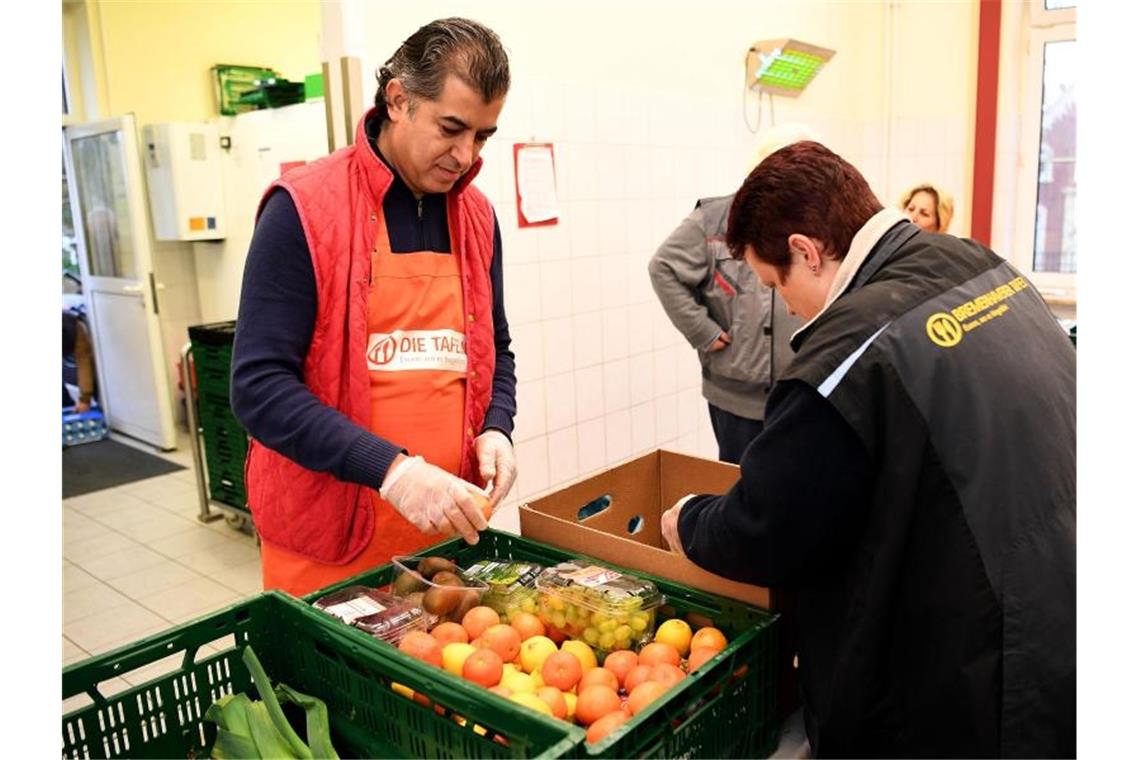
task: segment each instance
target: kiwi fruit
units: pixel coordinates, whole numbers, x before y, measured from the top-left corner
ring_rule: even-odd
[[[446,570],[441,570],[434,575],[431,582],[436,585],[443,586],[466,586],[467,582],[454,572]]]
[[[426,584],[413,573],[409,573],[401,572],[393,584],[393,593],[398,596],[406,596],[423,590]]]
[[[424,593],[422,600],[422,607],[425,612],[441,617],[446,615],[456,608],[463,599],[463,591],[445,586],[437,586],[430,589]]]
[[[451,561],[441,557],[430,556],[421,559],[417,567],[417,571],[426,579],[432,580],[437,573],[443,571],[447,571],[454,573],[458,570],[457,566]]]

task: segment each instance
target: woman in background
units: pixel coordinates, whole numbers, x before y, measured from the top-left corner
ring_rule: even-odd
[[[930,184],[919,184],[906,191],[901,198],[899,206],[915,224],[925,231],[947,233],[954,212],[952,196]]]

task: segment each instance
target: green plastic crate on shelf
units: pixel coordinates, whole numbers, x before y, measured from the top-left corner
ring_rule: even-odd
[[[243,692],[258,698],[240,654],[246,646],[252,646],[271,680],[324,700],[328,708],[333,743],[341,757],[561,757],[572,753],[582,740],[582,730],[550,718],[484,699],[480,688],[470,683],[444,684],[435,679],[428,666],[413,660],[413,666],[344,637],[329,617],[280,592],[268,592],[202,618],[63,669],[63,700],[86,693],[94,702],[62,716],[63,757],[148,757],[187,758],[208,756],[217,728],[202,718],[210,704],[226,693]],[[402,683],[469,718],[466,726],[406,699],[391,688],[392,682]],[[103,696],[99,684],[146,668],[162,674],[114,695]],[[491,730],[486,737],[474,732],[475,723]],[[157,663],[181,656],[164,671]],[[492,733],[506,738],[506,746],[491,740]],[[208,644],[225,647],[215,652]]]
[[[575,751],[576,756],[591,758],[628,757],[767,757],[777,746],[779,730],[775,698],[777,614],[638,571],[591,560],[653,581],[666,596],[666,604],[680,615],[691,613],[706,617],[727,635],[729,646],[695,674],[687,678],[596,745],[582,742]],[[456,538],[419,551],[417,555],[438,555],[448,557],[465,567],[481,559],[495,558],[539,562],[550,566],[577,555],[543,543],[489,529],[473,547]],[[390,563],[303,597],[309,603],[334,590],[358,583],[379,587],[391,583],[395,574]],[[339,625],[343,636],[409,663],[421,664],[389,645],[351,627]],[[437,677],[456,684],[462,680],[444,673]],[[486,694],[485,700],[499,700],[494,695]]]

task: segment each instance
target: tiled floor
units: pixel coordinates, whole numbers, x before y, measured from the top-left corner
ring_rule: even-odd
[[[63,664],[79,661],[216,610],[261,590],[259,552],[254,538],[228,525],[224,519],[204,524],[197,519],[199,504],[187,438],[183,435],[178,450],[160,455],[186,466],[186,470],[76,497],[62,501],[63,539]],[[154,676],[143,669],[102,685],[106,695]],[[83,696],[64,702],[64,712],[90,702]]]

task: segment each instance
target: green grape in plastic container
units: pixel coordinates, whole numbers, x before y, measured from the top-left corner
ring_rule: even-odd
[[[653,582],[611,568],[599,566],[587,560],[576,559],[548,568],[537,577],[535,585],[538,592],[537,613],[543,623],[570,638],[582,640],[591,645],[601,657],[616,649],[634,649],[649,641],[655,629],[656,610],[665,600]]]

